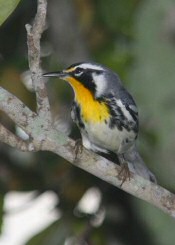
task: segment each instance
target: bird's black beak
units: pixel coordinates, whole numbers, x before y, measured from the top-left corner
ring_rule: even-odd
[[[46,77],[57,77],[63,79],[69,75],[65,72],[63,71],[58,71],[56,72],[52,72],[44,73],[43,76]]]

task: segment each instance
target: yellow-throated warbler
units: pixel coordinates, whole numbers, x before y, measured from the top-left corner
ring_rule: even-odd
[[[145,165],[136,148],[135,143],[138,133],[139,122],[138,119],[138,113],[136,105],[132,97],[129,93],[123,86],[119,77],[116,73],[100,64],[89,62],[75,63],[63,71],[57,72],[53,72],[42,74],[46,77],[58,77],[68,82],[73,88],[75,96],[71,112],[72,119],[76,122],[80,130],[82,138],[82,142],[84,147],[98,153],[104,153],[113,152],[118,156],[120,162],[126,162],[130,170],[150,180],[155,181],[155,177],[148,169]]]

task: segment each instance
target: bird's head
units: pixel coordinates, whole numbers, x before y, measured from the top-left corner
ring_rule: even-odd
[[[58,72],[51,72],[43,74],[43,76],[48,77],[57,77],[66,81],[70,83],[70,84],[73,88],[75,95],[81,91],[82,94],[85,88],[87,90],[92,94],[92,96],[96,98],[100,98],[102,96],[106,93],[106,91],[110,89],[110,85],[113,81],[118,82],[119,80],[118,75],[113,72],[104,66],[96,63],[88,62],[83,62],[81,63],[77,63],[70,66],[68,68]]]

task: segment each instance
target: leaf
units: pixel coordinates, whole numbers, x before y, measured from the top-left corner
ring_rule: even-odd
[[[14,10],[20,1],[21,0],[0,0],[0,27],[2,24],[9,16]]]

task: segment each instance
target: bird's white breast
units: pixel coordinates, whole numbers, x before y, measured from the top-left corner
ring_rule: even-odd
[[[107,150],[112,151],[118,153],[122,153],[122,152],[127,150],[133,143],[135,139],[135,134],[132,132],[128,132],[124,127],[122,131],[121,131],[116,127],[111,129],[108,124],[104,123],[106,122],[100,122],[102,123],[90,124],[86,124],[85,122],[85,129],[87,130],[82,130],[82,138],[83,144],[85,148],[90,149],[94,151],[98,151],[107,152]]]

